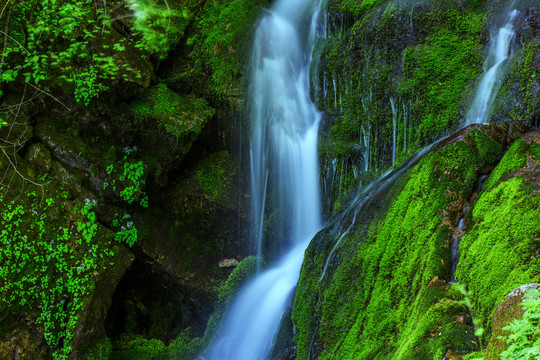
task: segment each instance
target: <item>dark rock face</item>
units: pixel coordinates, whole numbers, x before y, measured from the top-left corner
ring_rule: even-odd
[[[86,355],[107,358],[112,350],[111,339],[146,338],[159,344],[175,344],[175,353],[182,353],[183,341],[203,334],[216,300],[215,288],[231,273],[218,267],[221,258],[243,258],[246,235],[238,229],[246,216],[248,198],[244,193],[245,175],[238,165],[237,154],[230,151],[233,136],[244,137],[240,111],[243,94],[241,52],[245,53],[252,22],[261,10],[250,1],[207,2],[196,0],[182,1],[172,0],[168,52],[150,53],[140,45],[141,35],[134,35],[133,10],[124,4],[100,3],[96,9],[82,6],[85,13],[97,14],[106,10],[112,19],[109,27],[86,45],[88,65],[93,54],[108,57],[95,70],[118,67],[117,76],[91,78],[87,83],[68,81],[59,75],[63,69],[55,69],[26,93],[27,83],[20,76],[8,84],[0,83],[0,145],[4,151],[0,153],[0,234],[11,220],[10,209],[21,205],[26,219],[35,216],[20,229],[10,228],[9,233],[22,246],[44,239],[56,252],[73,255],[63,265],[49,258],[47,270],[57,302],[51,316],[42,312],[48,293],[31,292],[34,303],[19,305],[1,300],[12,294],[3,284],[18,282],[19,273],[0,276],[0,358],[44,360],[64,356],[68,359],[85,359]],[[22,45],[27,45],[25,34],[44,10],[37,1],[7,3],[0,22]],[[93,67],[76,62],[69,65],[74,74],[87,76]],[[96,268],[91,271],[84,266],[94,245],[98,246]],[[62,39],[51,38],[51,47],[38,48],[47,55],[63,47]],[[4,255],[12,242],[0,235],[0,270],[3,266]],[[40,268],[23,267],[26,276],[41,278]],[[88,102],[73,98],[82,91],[94,97]],[[2,57],[2,69],[21,60]],[[42,235],[34,228],[38,222],[47,228]],[[72,303],[80,306],[63,319]],[[49,201],[54,211],[40,212]],[[66,2],[55,2],[54,6],[63,7]],[[3,15],[12,11],[11,21]],[[89,214],[80,214],[87,205]],[[230,43],[222,49],[223,39]],[[26,23],[19,22],[28,15]]]

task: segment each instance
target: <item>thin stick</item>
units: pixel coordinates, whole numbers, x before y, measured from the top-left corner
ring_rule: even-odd
[[[71,111],[71,109],[55,97],[51,94],[39,88],[34,85],[30,84],[32,83],[26,83],[31,86],[37,90],[49,96],[65,107],[68,111]]]

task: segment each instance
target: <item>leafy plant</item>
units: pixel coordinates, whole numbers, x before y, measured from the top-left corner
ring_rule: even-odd
[[[131,204],[134,202],[138,202],[144,208],[148,207],[148,198],[142,189],[144,188],[145,182],[145,167],[143,161],[133,162],[128,161],[128,158],[131,152],[136,151],[135,147],[132,148],[126,147],[125,152],[124,161],[122,165],[122,172],[120,172],[115,168],[115,164],[108,165],[106,170],[109,177],[103,184],[103,189],[112,188],[113,192],[117,190],[117,186],[121,188],[120,192],[120,196],[126,203]]]
[[[501,360],[532,360],[540,358],[540,292],[536,289],[531,289],[525,293],[522,304],[525,311],[521,320],[515,320],[502,329],[507,330],[511,332],[507,340],[508,348],[500,354]]]

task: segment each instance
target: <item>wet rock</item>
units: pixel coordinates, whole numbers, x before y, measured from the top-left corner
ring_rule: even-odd
[[[219,267],[222,268],[226,268],[235,267],[240,263],[235,259],[224,259],[219,261]]]
[[[10,359],[25,360],[45,360],[50,358],[50,349],[46,343],[39,328],[33,321],[29,321],[21,318],[17,323],[17,327],[3,333],[0,337],[0,358],[6,360]]]
[[[540,283],[532,283],[517,287],[505,297],[497,307],[492,318],[492,337],[486,351],[485,359],[490,360],[500,360],[500,353],[504,351],[507,347],[507,340],[510,332],[502,329],[514,320],[522,318],[524,311],[522,304],[524,298],[524,294],[529,290],[535,288],[540,288]]]
[[[26,155],[26,160],[37,170],[42,172],[46,172],[50,171],[51,165],[51,154],[49,150],[41,143],[37,143],[30,146],[30,147]]]
[[[81,155],[84,147],[80,138],[75,138],[69,137],[61,131],[58,127],[60,124],[55,122],[54,118],[48,117],[39,120],[35,130],[35,134],[38,139],[49,148],[54,157],[63,164],[77,170],[86,172],[90,172],[89,164],[86,159]]]

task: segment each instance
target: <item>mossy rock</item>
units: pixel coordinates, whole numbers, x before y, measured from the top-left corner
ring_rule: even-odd
[[[479,340],[475,337],[467,311],[460,303],[461,296],[450,290],[446,284],[450,279],[450,243],[464,207],[477,190],[480,175],[491,169],[500,159],[507,144],[507,139],[517,132],[513,127],[493,124],[469,127],[437,144],[427,155],[406,167],[394,169],[402,176],[372,185],[381,192],[373,194],[361,201],[365,195],[357,194],[349,209],[334,220],[330,226],[318,234],[307,249],[294,305],[293,314],[299,358],[307,358],[308,354],[324,359],[342,358],[361,359],[387,358],[402,359],[440,359],[448,353],[464,355],[478,348]]]
[[[456,274],[457,280],[468,284],[474,303],[473,315],[482,323],[484,328],[488,330],[494,325],[491,321],[493,312],[505,295],[517,286],[539,280],[540,263],[538,261],[538,233],[540,229],[540,203],[538,179],[540,164],[535,155],[536,144],[540,143],[539,131],[526,134],[514,143],[488,177],[481,192],[472,206],[466,218],[466,231],[460,242],[460,251]],[[483,337],[489,339],[489,330]]]
[[[174,164],[178,165],[191,148],[192,144],[198,136],[207,122],[214,114],[214,109],[202,98],[197,98],[191,95],[183,97],[171,90],[164,84],[159,84],[144,91],[141,97],[130,105],[131,111],[137,125],[144,130],[141,140],[144,147],[147,152],[156,156],[164,168],[169,168]]]
[[[2,229],[0,236],[1,261],[3,265],[0,271],[0,329],[6,329],[2,336],[7,336],[13,346],[3,347],[3,351],[8,351],[7,359],[29,351],[35,359],[40,359],[43,352],[53,357],[76,356],[105,335],[104,323],[115,287],[133,260],[133,256],[129,250],[114,241],[114,233],[97,222],[94,211],[82,211],[84,201],[74,201],[69,193],[53,181],[42,187],[28,183],[24,184],[24,193],[4,189],[0,198],[0,221]],[[32,338],[32,344],[20,349],[22,343]]]
[[[521,319],[523,316],[524,310],[521,302],[524,300],[524,294],[529,290],[535,288],[540,288],[540,283],[531,283],[533,284],[521,285],[508,294],[504,298],[497,307],[492,318],[492,338],[487,347],[484,359],[489,360],[500,360],[500,355],[507,347],[507,341],[510,331],[502,329],[513,321]]]

